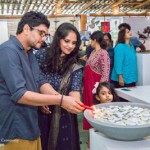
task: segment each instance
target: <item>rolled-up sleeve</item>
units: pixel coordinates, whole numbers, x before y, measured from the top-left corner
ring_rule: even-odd
[[[42,50],[37,51],[35,54],[36,59],[38,63],[40,70],[40,75],[38,84],[40,88],[43,84],[48,83],[49,83],[46,76],[46,73],[43,73],[41,70],[42,67],[45,67],[43,66],[43,62],[44,62],[46,58],[46,54],[45,49],[40,49]]]
[[[130,42],[134,45],[132,46],[138,47],[143,44],[138,40],[138,38],[133,36],[130,40]]]
[[[24,94],[27,90],[25,84],[26,86],[26,82],[23,75],[23,69],[21,65],[21,62],[18,55],[16,51],[10,50],[10,49],[6,47],[1,50],[0,51],[1,58],[0,61],[0,73],[1,79],[4,85],[3,86],[11,96],[11,100],[15,102],[17,102]]]
[[[49,83],[44,73],[40,70],[40,75],[38,83],[39,89],[43,84],[48,83]]]

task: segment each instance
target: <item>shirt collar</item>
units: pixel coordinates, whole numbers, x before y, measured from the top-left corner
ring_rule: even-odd
[[[12,40],[15,44],[16,45],[21,49],[24,50],[24,48],[22,44],[20,42],[16,37],[17,36],[13,36],[9,38],[11,39],[9,40]]]
[[[19,48],[21,50],[25,51],[25,50],[23,46],[20,42],[16,37],[17,36],[14,36],[10,37],[10,41],[11,39]],[[29,51],[33,51],[32,47]]]

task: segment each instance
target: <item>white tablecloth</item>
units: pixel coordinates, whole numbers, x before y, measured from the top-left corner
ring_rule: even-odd
[[[116,91],[118,95],[119,96],[123,98],[128,100],[128,101],[140,103],[149,103],[150,105],[150,85],[146,85],[148,86],[138,86],[131,88],[126,88],[130,90],[131,91],[127,91],[121,90],[124,88],[116,88]]]

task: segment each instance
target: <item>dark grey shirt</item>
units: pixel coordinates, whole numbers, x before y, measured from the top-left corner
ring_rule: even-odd
[[[40,73],[39,69],[38,64],[32,50],[31,49],[28,53],[28,58],[26,54],[23,47],[16,37],[12,37],[11,39],[1,45],[0,46],[0,143],[6,143],[10,141],[12,139],[19,138],[29,140],[35,140],[40,134],[40,132],[38,126],[38,122],[37,107],[26,105],[22,105],[17,103],[18,100],[23,96],[26,91],[30,91],[39,92],[39,87],[43,84],[47,82],[44,78]]]

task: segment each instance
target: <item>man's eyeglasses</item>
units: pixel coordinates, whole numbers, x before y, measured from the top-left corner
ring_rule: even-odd
[[[36,27],[32,27],[30,28],[34,29],[38,31],[40,36],[42,37],[46,37],[46,38],[51,35],[46,33],[45,32],[45,31],[38,29]]]

